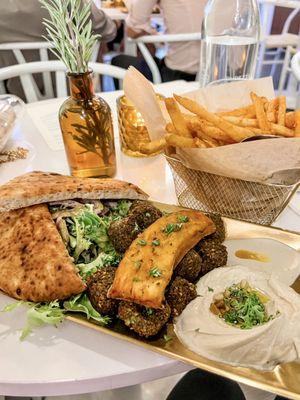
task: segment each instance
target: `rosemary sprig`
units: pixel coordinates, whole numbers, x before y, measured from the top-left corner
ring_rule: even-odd
[[[44,38],[54,47],[50,49],[66,66],[69,72],[76,73],[83,73],[88,71],[88,62],[91,58],[94,46],[101,35],[93,34],[92,30],[91,11],[91,7],[90,2],[85,3],[80,0],[39,0],[42,5],[49,13],[50,19],[44,18],[43,23],[45,25],[48,36]]]

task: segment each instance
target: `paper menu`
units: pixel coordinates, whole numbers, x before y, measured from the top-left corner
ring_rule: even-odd
[[[55,151],[59,151],[64,150],[63,140],[59,124],[58,113],[57,108],[51,107],[45,102],[39,103],[41,104],[35,103],[33,105],[29,104],[26,107],[27,112],[34,123],[47,144],[51,150]]]

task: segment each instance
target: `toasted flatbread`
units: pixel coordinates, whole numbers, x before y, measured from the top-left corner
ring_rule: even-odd
[[[133,184],[113,179],[84,178],[79,178],[52,173],[42,172],[31,172],[16,178],[1,186],[0,187],[0,212],[16,209],[38,204],[54,201],[74,199],[147,199],[147,194]]]
[[[164,216],[156,221],[137,237],[132,243],[126,252],[117,269],[113,283],[108,292],[108,297],[130,301],[152,308],[161,308],[163,303],[165,290],[170,281],[175,267],[189,250],[195,246],[203,237],[215,232],[215,226],[213,221],[199,211],[191,210],[186,210]],[[154,241],[159,243],[153,246]]]
[[[78,274],[70,256],[53,221],[47,205],[42,204],[7,212],[0,214],[0,289],[14,298],[28,301],[41,302],[67,298],[84,290],[86,286]]]

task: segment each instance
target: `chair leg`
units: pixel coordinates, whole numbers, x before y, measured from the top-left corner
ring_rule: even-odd
[[[0,81],[0,95],[8,93],[7,92],[3,81]],[[0,400],[2,400],[2,399],[0,396]]]
[[[284,59],[281,73],[278,87],[278,95],[281,95],[284,89],[288,73],[289,73],[288,69],[291,57],[291,50],[289,46],[286,50]]]
[[[259,48],[258,57],[258,61],[255,76],[256,78],[260,78],[261,76],[264,59],[265,53],[265,44],[266,43],[262,42]]]
[[[276,67],[277,69],[278,62],[280,59],[281,51],[283,50],[282,48],[278,48],[274,57],[274,60],[273,58],[274,63],[271,68],[271,76],[274,76],[276,72]]]

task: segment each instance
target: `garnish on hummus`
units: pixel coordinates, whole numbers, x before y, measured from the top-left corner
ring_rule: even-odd
[[[213,301],[210,306],[210,311],[224,320],[227,324],[236,326],[242,329],[250,329],[256,326],[264,324],[274,318],[273,314],[269,316],[265,305],[270,299],[262,293],[252,288],[246,280],[242,280],[240,283],[231,285],[223,293],[215,294],[213,298]]]

